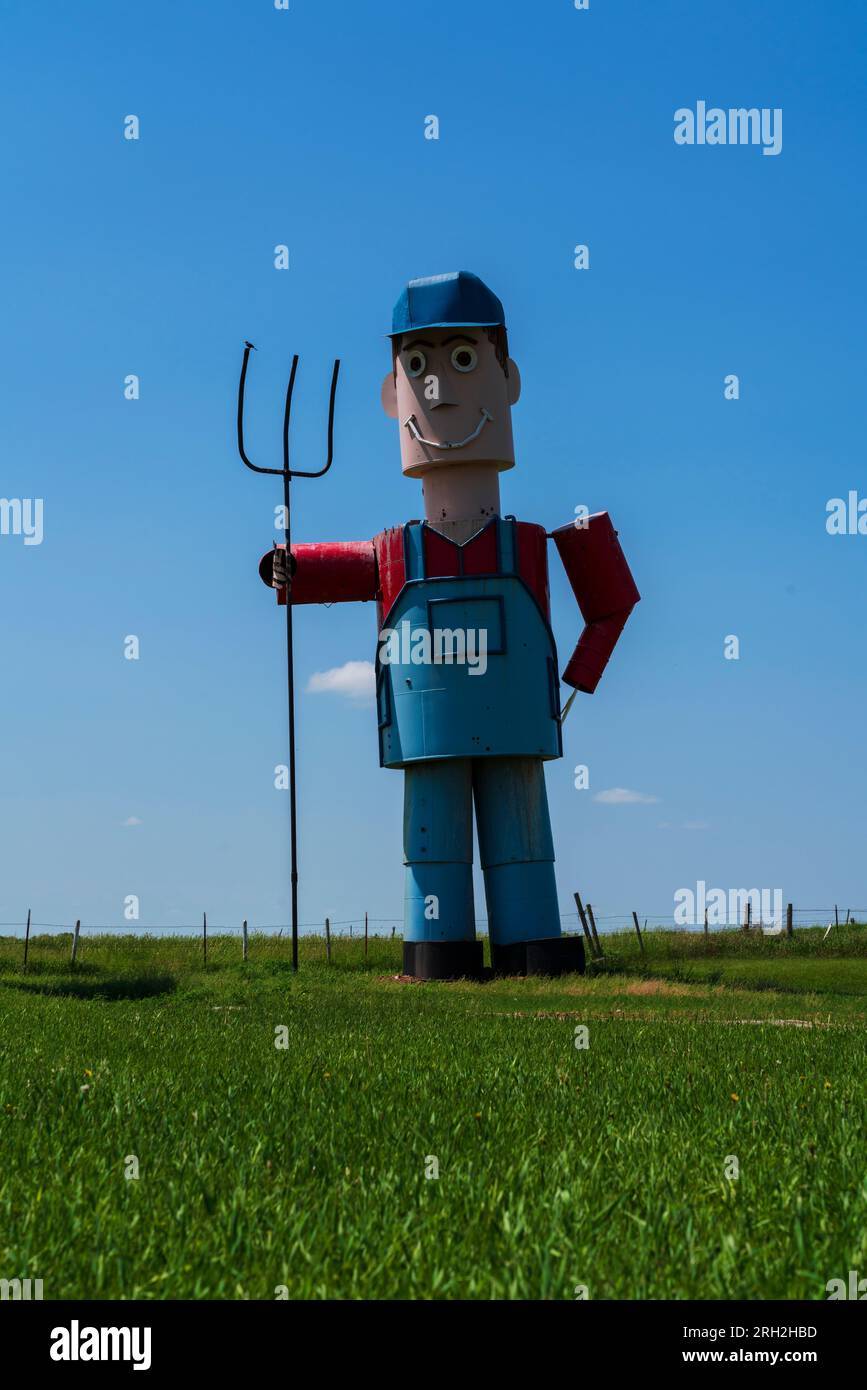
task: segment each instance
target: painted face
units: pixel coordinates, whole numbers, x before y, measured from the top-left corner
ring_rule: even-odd
[[[515,466],[510,409],[520,394],[520,378],[516,364],[509,358],[507,378],[485,329],[451,327],[413,331],[400,338],[395,374],[389,373],[382,384],[382,403],[387,414],[399,422],[403,473],[418,477],[431,469],[461,463],[491,464],[502,470]]]

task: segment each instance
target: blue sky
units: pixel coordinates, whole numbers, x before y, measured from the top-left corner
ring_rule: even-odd
[[[588,12],[558,3],[320,4],[259,0],[48,7],[3,3],[2,277],[6,324],[1,346],[0,495],[44,499],[44,543],[0,535],[3,635],[0,920],[120,922],[126,895],[139,895],[142,923],[285,921],[288,910],[287,797],[273,789],[273,765],[286,759],[283,623],[255,568],[271,541],[279,484],[247,475],[234,453],[234,396],[244,337],[259,345],[250,380],[249,446],[255,460],[277,464],[283,387],[291,353],[301,353],[293,439],[298,466],[320,467],[331,357],[342,357],[334,468],[326,480],[294,485],[297,539],[361,539],[422,512],[419,485],[401,477],[396,429],[378,405],[392,304],[407,278],[465,267],[481,275],[502,299],[524,392],[514,414],[518,467],[502,478],[503,509],[552,528],[571,519],[577,504],[610,511],[643,596],[596,695],[578,697],[564,728],[565,758],[547,767],[563,911],[576,887],[604,913],[671,914],[675,891],[695,884],[779,888],[798,905],[865,906],[865,536],[828,536],[826,502],[867,488],[865,461],[865,15],[859,3],[592,1]],[[401,916],[401,775],[378,768],[375,718],[367,706],[305,689],[312,674],[374,656],[375,610],[359,605],[300,611],[297,620],[301,921]],[[673,113],[697,103],[783,108],[783,148],[676,146]],[[581,627],[570,589],[551,550],[554,626],[563,668]],[[657,799],[606,805],[596,794],[621,787]],[[574,790],[572,768],[589,764],[590,791]],[[590,270],[573,269],[575,244],[590,246]],[[127,373],[141,377],[140,400],[123,399]],[[740,400],[723,399],[726,374],[740,376]],[[140,661],[124,660],[125,635],[140,637]],[[723,659],[725,635],[740,637],[740,660]],[[141,139],[122,138],[126,115],[140,117]],[[272,267],[278,243],[289,245],[289,271]],[[439,116],[440,140],[424,139],[426,115]]]

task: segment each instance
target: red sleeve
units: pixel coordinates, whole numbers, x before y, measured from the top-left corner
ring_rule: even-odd
[[[327,603],[373,600],[377,593],[376,562],[373,541],[360,542],[324,542],[296,544],[291,547],[297,566],[291,585],[292,604]],[[273,588],[273,550],[265,554],[259,564],[259,573],[264,583]],[[278,604],[286,605],[286,588],[277,588]]]
[[[584,629],[562,677],[565,683],[587,693],[594,692],[630,613],[640,597],[609,516],[604,512],[588,517],[583,526],[572,524],[559,528],[552,535],[585,621]]]

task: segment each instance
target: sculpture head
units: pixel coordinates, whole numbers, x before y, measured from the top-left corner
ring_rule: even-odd
[[[387,414],[399,422],[403,474],[420,478],[434,470],[470,464],[475,472],[486,467],[498,472],[515,466],[510,407],[520,398],[520,378],[516,364],[509,356],[502,303],[478,277],[463,271],[411,281],[395,305],[391,337],[393,368],[382,384],[382,403]]]

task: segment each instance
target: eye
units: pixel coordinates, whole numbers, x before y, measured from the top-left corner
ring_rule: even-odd
[[[406,369],[409,376],[413,378],[419,377],[425,369],[427,364],[425,355],[421,351],[416,349],[411,352],[405,360]]]
[[[475,349],[465,344],[454,348],[451,355],[451,363],[457,371],[464,373],[472,372],[477,364],[477,355]]]

